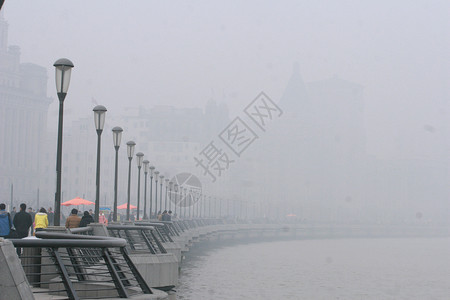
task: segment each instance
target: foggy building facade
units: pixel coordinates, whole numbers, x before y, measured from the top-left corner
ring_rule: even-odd
[[[102,206],[111,206],[114,195],[115,153],[112,136],[112,127],[119,126],[123,128],[122,140],[119,152],[118,197],[119,205],[127,201],[128,169],[127,142],[133,140],[136,144],[135,151],[131,166],[131,203],[136,206],[138,171],[135,154],[139,152],[144,153],[144,158],[167,178],[171,178],[180,172],[194,172],[193,156],[201,150],[210,131],[224,126],[222,123],[228,120],[227,109],[221,104],[217,105],[215,101],[210,100],[203,110],[199,108],[181,108],[169,106],[157,106],[150,108],[139,107],[126,109],[118,115],[113,112],[107,112],[105,126],[102,135],[100,201]],[[92,202],[95,198],[96,188],[95,182],[97,137],[92,116],[88,116],[77,120],[65,125],[62,170],[62,202],[78,197],[84,197]],[[50,199],[54,192],[54,179],[55,175],[51,166],[54,165],[55,150],[53,146],[56,142],[56,135],[52,134],[46,144],[51,146],[46,148],[43,162],[44,166],[44,174],[41,186],[41,194],[44,199]],[[141,188],[140,199],[143,206],[144,192],[144,169],[141,168]],[[149,193],[150,175],[147,177],[147,202],[149,199]],[[156,191],[153,181],[153,193]]]
[[[337,77],[309,83],[304,82],[296,65],[279,104],[284,113],[275,127],[259,140],[259,144],[249,156],[238,172],[251,181],[249,194],[265,202],[265,209],[261,213],[282,216],[292,213],[304,221],[327,222],[419,222],[435,220],[446,221],[449,216],[449,191],[445,187],[450,180],[448,159],[438,159],[434,156],[415,157],[408,153],[395,157],[383,158],[370,155],[366,149],[365,110],[363,87],[357,84],[343,80]]]
[[[1,150],[0,155],[0,195],[1,201],[9,204],[11,195],[11,185],[14,189],[14,200],[17,206],[18,202],[28,202],[32,199],[36,199],[40,185],[40,174],[43,143],[46,139],[47,118],[48,108],[52,100],[47,95],[47,70],[43,67],[30,63],[20,63],[20,50],[18,46],[8,45],[8,24],[0,14],[0,139]]]

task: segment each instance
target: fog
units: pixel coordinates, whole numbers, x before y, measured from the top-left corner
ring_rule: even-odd
[[[53,205],[58,104],[55,88],[53,62],[65,56],[75,64],[64,109],[64,151],[68,156],[63,175],[63,201],[80,195],[95,200],[95,161],[87,165],[96,154],[96,137],[91,109],[98,103],[108,108],[102,146],[102,204],[110,205],[112,200],[113,154],[111,127],[124,127],[121,150],[120,181],[121,204],[125,201],[127,160],[125,154],[125,142],[133,139],[152,164],[170,177],[182,172],[190,172],[199,177],[205,193],[219,199],[240,201],[240,216],[281,218],[294,213],[300,221],[341,222],[386,222],[423,223],[446,222],[450,219],[449,182],[450,127],[448,117],[450,106],[450,1],[252,1],[55,1],[6,0],[0,14],[8,24],[8,45],[20,46],[20,62],[36,64],[45,68],[48,76],[46,95],[50,99],[44,137],[39,141],[24,141],[21,147],[38,147],[40,152],[33,162],[39,161],[31,174],[25,169],[28,164],[16,160],[33,158],[5,149],[11,140],[20,140],[19,127],[11,129],[12,136],[4,135],[0,146],[3,156],[1,195],[9,204],[10,186],[14,184],[14,202],[17,206],[20,201],[35,203],[36,188],[40,191],[40,204]],[[200,168],[194,159],[213,140],[233,161],[215,181]],[[238,116],[259,137],[237,156],[218,136]],[[280,109],[262,130],[243,110],[263,91]],[[137,131],[135,121],[151,122],[150,127]],[[9,102],[0,99],[6,117]],[[83,164],[86,165],[77,175],[70,173]],[[31,176],[29,184],[21,182],[22,176]],[[86,163],[75,160],[76,154],[86,158]],[[6,78],[8,71],[0,65],[2,76]],[[133,186],[138,176],[133,170]],[[78,178],[88,178],[78,186]],[[185,150],[173,150],[179,145]]]

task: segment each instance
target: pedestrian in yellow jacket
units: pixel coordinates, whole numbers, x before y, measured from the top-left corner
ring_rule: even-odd
[[[48,217],[45,208],[42,207],[39,211],[35,216],[35,227],[34,225],[35,231],[39,231],[43,229],[48,227]]]

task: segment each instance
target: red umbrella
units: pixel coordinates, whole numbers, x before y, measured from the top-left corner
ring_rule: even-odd
[[[117,207],[117,209],[127,209],[127,203],[123,204]],[[130,209],[136,209],[137,207],[130,204]]]
[[[61,204],[63,206],[68,206],[72,205],[76,206],[81,205],[92,205],[96,203],[80,198],[81,197],[77,197],[77,198],[72,199]]]

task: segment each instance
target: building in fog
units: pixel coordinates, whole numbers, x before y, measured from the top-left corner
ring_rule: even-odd
[[[380,158],[368,154],[366,149],[365,110],[362,86],[336,77],[315,82],[305,83],[302,78],[298,66],[294,66],[294,70],[279,104],[284,113],[274,128],[262,136],[254,150],[238,172],[252,183],[245,189],[251,189],[250,194],[264,202],[265,211],[260,213],[282,216],[292,212],[305,221],[350,222],[406,222],[441,221],[450,219],[449,200],[450,193],[446,187],[450,180],[449,159],[438,155],[414,156],[412,151],[390,158]]]
[[[11,195],[11,185],[14,189],[14,203],[17,207],[20,202],[29,202],[36,199],[40,183],[41,156],[43,143],[46,139],[47,115],[49,105],[52,100],[47,97],[47,72],[45,68],[31,63],[20,63],[20,50],[18,46],[8,45],[8,24],[0,13],[0,139],[1,150],[0,155],[0,197],[1,201],[9,204]]]
[[[144,158],[166,177],[171,178],[181,172],[195,172],[195,166],[193,158],[204,146],[211,133],[219,133],[219,128],[223,128],[228,120],[228,111],[225,105],[221,104],[217,105],[215,101],[209,100],[204,110],[200,108],[183,108],[168,106],[157,106],[150,108],[141,107],[127,108],[118,115],[107,111],[105,126],[102,135],[100,200],[102,206],[111,206],[113,202],[114,190],[115,152],[112,140],[112,127],[119,126],[123,128],[122,140],[119,152],[118,201],[122,205],[127,199],[128,171],[127,142],[133,140],[136,144],[135,153],[140,152],[144,153]],[[91,201],[95,200],[96,184],[95,185],[97,137],[93,121],[93,116],[89,116],[77,120],[65,125],[62,170],[62,202],[66,201],[76,197],[83,197]],[[46,175],[41,184],[41,193],[45,199],[50,199],[54,191],[55,176],[53,169],[55,150],[53,146],[56,142],[53,134],[46,144],[50,145],[45,153],[43,162]],[[135,155],[132,161],[131,178],[131,203],[136,206],[138,170]],[[144,196],[144,170],[141,168],[141,202]],[[147,193],[149,199],[149,189]]]

